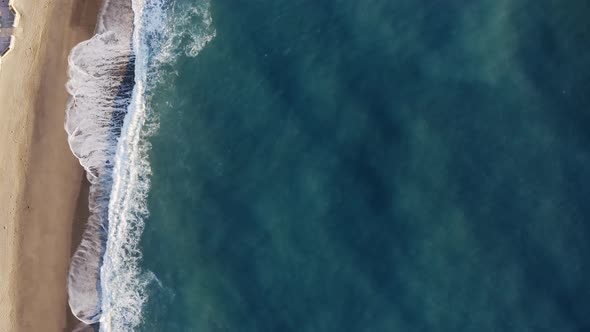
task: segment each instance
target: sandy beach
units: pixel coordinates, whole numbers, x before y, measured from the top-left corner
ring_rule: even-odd
[[[69,149],[64,128],[64,113],[68,96],[65,87],[67,76],[67,55],[75,44],[92,36],[100,0],[15,0],[15,6],[21,13],[20,23],[15,32],[16,42],[14,50],[3,58],[0,73],[0,199],[3,203],[0,212],[0,317],[0,331],[69,331],[68,322],[66,279],[70,256],[80,229],[84,225],[86,210],[83,171]]]

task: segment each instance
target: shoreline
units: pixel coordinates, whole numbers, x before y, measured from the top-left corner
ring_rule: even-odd
[[[0,250],[4,253],[0,259],[0,331],[69,331],[77,322],[71,315],[67,302],[66,282],[70,258],[85,222],[87,213],[86,182],[83,170],[69,148],[63,122],[68,95],[65,86],[67,79],[67,56],[74,45],[91,37],[94,33],[100,0],[58,0],[41,5],[36,0],[16,0],[15,5],[21,14],[20,24],[14,33],[16,41],[14,49],[4,58],[0,74],[0,151],[0,198],[5,204],[0,213]]]

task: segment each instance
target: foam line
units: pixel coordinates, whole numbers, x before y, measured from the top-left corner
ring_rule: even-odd
[[[132,331],[141,323],[143,306],[147,298],[145,290],[148,283],[157,279],[148,271],[141,271],[139,264],[141,257],[139,242],[148,213],[146,203],[149,190],[151,172],[148,158],[149,144],[148,139],[155,125],[152,114],[146,104],[147,96],[160,79],[159,70],[160,65],[174,63],[178,55],[195,56],[215,35],[207,1],[179,5],[180,16],[174,15],[176,2],[161,0],[106,0],[100,14],[96,36],[76,46],[69,57],[69,81],[66,87],[71,96],[68,106],[65,125],[71,149],[87,172],[90,183],[90,216],[82,241],[72,260],[68,281],[69,303],[74,315],[87,324],[100,322],[100,331]]]

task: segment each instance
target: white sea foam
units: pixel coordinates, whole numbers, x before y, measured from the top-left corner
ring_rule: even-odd
[[[150,167],[147,156],[150,147],[147,138],[155,127],[152,114],[146,107],[146,93],[158,83],[158,67],[164,59],[155,55],[162,55],[170,40],[174,40],[177,29],[190,29],[191,26],[179,26],[178,17],[171,11],[171,16],[165,16],[164,3],[159,0],[133,0],[134,20],[133,48],[135,52],[135,83],[133,93],[117,148],[112,189],[108,211],[109,229],[104,262],[101,269],[102,305],[101,331],[131,331],[140,324],[142,317],[142,308],[147,298],[145,291],[147,284],[156,278],[150,273],[140,271],[139,264],[141,253],[138,246],[144,226],[144,219],[147,215],[146,199],[149,191],[149,183]],[[169,57],[164,63],[169,63],[173,59]],[[204,38],[212,38],[208,33]],[[197,35],[203,35],[198,30]]]
[[[74,47],[70,56],[70,80],[67,87],[72,97],[68,106],[66,124],[71,149],[87,171],[91,186],[89,199],[91,215],[81,244],[73,257],[68,281],[69,301],[73,313],[82,321],[88,324],[100,321],[100,331],[131,331],[141,323],[143,305],[147,298],[145,292],[146,285],[156,277],[150,273],[141,271],[138,266],[141,255],[138,245],[147,214],[146,199],[149,189],[150,166],[147,157],[149,146],[147,138],[156,126],[153,115],[145,103],[150,90],[158,81],[158,65],[173,63],[179,48],[185,47],[186,56],[195,56],[216,34],[212,27],[208,1],[197,4],[179,5],[161,0],[108,0],[103,3],[95,37]]]
[[[143,0],[133,0],[133,9],[135,13],[134,24],[136,28],[133,35],[133,47],[136,54],[135,83],[132,100],[124,124],[117,148],[115,168],[113,174],[113,184],[108,212],[108,217],[110,225],[103,265],[101,269],[102,303],[101,331],[132,331],[141,321],[141,310],[146,298],[144,291],[148,279],[140,272],[138,264],[141,254],[138,248],[138,243],[144,227],[143,219],[147,214],[145,202],[149,187],[150,166],[147,160],[147,150],[150,146],[142,137],[142,130],[146,122],[145,87],[149,50],[144,39],[144,31],[146,4]]]
[[[167,23],[159,28],[166,32],[166,38],[163,38],[157,46],[159,50],[155,55],[154,61],[158,63],[167,64],[175,62],[179,56],[183,54],[190,57],[196,57],[205,46],[214,39],[216,35],[216,31],[213,26],[213,22],[210,9],[210,1],[204,0],[191,3],[184,2],[179,4],[173,2],[169,9],[167,17]]]
[[[87,177],[91,184],[89,199],[90,216],[80,245],[73,256],[68,277],[69,304],[75,316],[85,323],[93,323],[99,320],[101,313],[99,271],[105,247],[108,225],[106,212],[110,194],[111,177],[117,139],[131,94],[131,86],[124,81],[133,63],[133,59],[130,45],[132,12],[129,0],[110,0],[104,2],[95,36],[89,40],[81,43],[74,48],[69,57],[69,78],[67,89],[71,96],[67,108],[65,127],[71,149],[87,172]]]

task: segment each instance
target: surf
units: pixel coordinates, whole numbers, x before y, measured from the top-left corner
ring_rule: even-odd
[[[69,57],[69,78],[67,89],[71,97],[67,106],[65,128],[71,150],[85,170],[90,184],[89,207],[90,215],[80,244],[72,258],[68,279],[69,305],[74,315],[85,324],[100,323],[100,331],[131,331],[141,323],[142,308],[147,298],[145,286],[156,279],[149,271],[141,271],[139,264],[141,257],[139,243],[148,211],[146,203],[150,185],[149,138],[157,127],[156,117],[147,104],[149,92],[160,80],[158,67],[174,62],[178,54],[178,48],[182,46],[188,56],[195,56],[216,35],[212,28],[208,2],[202,2],[187,9],[179,8],[179,15],[175,16],[174,0],[170,4],[160,0],[107,0],[103,3],[94,37],[74,47]],[[198,19],[197,31],[189,32],[194,18]]]
[[[79,44],[73,48],[68,59],[69,65],[69,79],[66,88],[70,96],[66,111],[65,129],[68,135],[68,143],[73,153],[86,171],[90,185],[89,202],[89,218],[79,246],[72,257],[68,278],[69,305],[74,315],[81,321],[87,324],[97,323],[101,315],[101,296],[100,269],[105,249],[108,229],[108,218],[107,211],[112,182],[112,172],[115,154],[115,148],[131,96],[132,88],[130,77],[134,72],[134,56],[129,42],[131,38],[133,13],[130,0],[108,0],[103,3],[99,16],[95,36]]]

